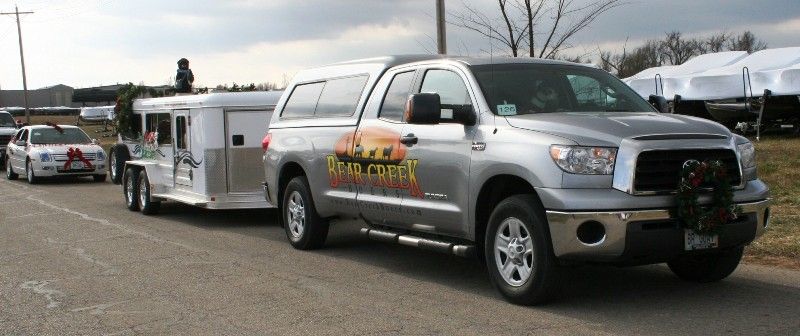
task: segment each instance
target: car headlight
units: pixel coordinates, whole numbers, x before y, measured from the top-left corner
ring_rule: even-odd
[[[101,150],[97,152],[97,160],[100,161],[104,161],[106,159],[105,152],[102,150]]]
[[[43,152],[39,154],[40,156],[40,161],[43,162],[51,162],[52,160],[52,156],[47,152]]]
[[[617,151],[617,148],[603,147],[588,147],[578,146],[552,145],[550,148],[550,154],[552,159],[560,168],[566,172],[576,174],[603,175],[608,175],[613,174]]]
[[[740,144],[737,145],[737,149],[739,153],[740,157],[740,162],[743,169],[756,167],[755,150],[754,145],[750,142],[746,143]]]

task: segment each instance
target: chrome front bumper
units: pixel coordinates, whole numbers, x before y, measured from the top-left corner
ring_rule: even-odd
[[[557,257],[582,259],[602,261],[615,259],[623,255],[626,249],[626,237],[630,223],[675,219],[671,215],[669,210],[663,209],[655,210],[580,212],[546,211],[554,252]],[[737,204],[742,208],[742,215],[755,214],[756,219],[755,238],[765,233],[769,220],[769,206],[771,202],[769,199],[761,201]],[[588,221],[595,221],[601,223],[605,229],[605,237],[595,244],[586,244],[577,239],[577,230],[579,226]]]

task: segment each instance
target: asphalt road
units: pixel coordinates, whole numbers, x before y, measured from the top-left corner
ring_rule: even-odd
[[[316,335],[384,334],[599,335],[613,334],[630,335],[722,334],[729,335],[800,335],[800,272],[745,264],[724,282],[702,285],[681,282],[662,265],[631,268],[581,267],[571,269],[558,302],[539,307],[521,307],[506,303],[494,290],[478,261],[368,241],[360,237],[355,223],[335,223],[325,249],[311,252],[292,250],[272,211],[209,211],[166,202],[159,216],[149,217],[125,209],[120,186],[82,181],[56,181],[34,186],[2,179],[0,183],[0,334],[46,335],[89,334],[133,335],[138,334],[277,334]]]

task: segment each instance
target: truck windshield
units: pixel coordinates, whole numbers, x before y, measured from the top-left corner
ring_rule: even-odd
[[[33,144],[87,144],[92,142],[87,135],[80,129],[76,128],[63,128],[61,133],[54,128],[36,128],[31,130],[31,137],[30,142]]]
[[[496,64],[471,66],[490,107],[495,114],[506,115],[563,112],[651,112],[656,111],[647,102],[626,85],[605,71],[579,65],[533,64]]]
[[[0,113],[0,127],[15,127],[15,122],[13,118],[10,114],[6,113]]]

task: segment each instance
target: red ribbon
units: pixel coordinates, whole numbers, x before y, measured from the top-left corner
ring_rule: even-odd
[[[75,148],[69,147],[67,154],[68,158],[64,165],[64,170],[70,170],[72,162],[77,159],[83,162],[89,170],[93,167],[91,163],[84,157],[82,152],[79,148]]]

